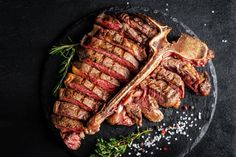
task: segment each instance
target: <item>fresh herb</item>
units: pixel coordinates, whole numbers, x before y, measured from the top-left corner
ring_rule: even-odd
[[[116,157],[120,156],[125,153],[127,146],[131,145],[135,139],[139,139],[142,135],[147,134],[151,132],[152,131],[148,129],[140,132],[134,133],[133,133],[126,137],[122,137],[118,139],[112,138],[108,139],[110,140],[98,139],[97,142],[95,152],[94,154],[90,155],[90,157]]]
[[[61,77],[59,81],[55,87],[53,91],[53,95],[57,95],[56,94],[58,90],[62,85],[64,79],[67,73],[71,63],[71,61],[76,51],[75,47],[79,44],[71,44],[69,45],[63,45],[57,46],[53,46],[49,53],[50,55],[54,55],[58,56],[63,57],[64,60],[62,61],[60,70],[59,71],[60,77]]]

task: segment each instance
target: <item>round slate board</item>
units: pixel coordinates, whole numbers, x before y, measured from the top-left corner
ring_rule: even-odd
[[[144,145],[142,149],[134,148],[138,145],[133,146],[127,150],[125,156],[134,156],[138,155],[145,156],[184,156],[197,145],[206,132],[212,119],[215,110],[217,98],[217,82],[215,70],[213,63],[211,61],[203,68],[197,69],[200,71],[208,71],[212,85],[212,89],[210,95],[206,97],[197,96],[193,92],[186,88],[186,94],[184,99],[182,99],[182,104],[179,110],[173,109],[160,109],[163,111],[165,118],[161,123],[151,123],[144,118],[142,128],[152,128],[153,132],[149,135],[143,137],[139,140],[135,141],[135,144],[142,145],[141,143],[147,140],[146,145]],[[69,27],[68,31],[62,34],[57,44],[63,44],[70,43],[71,38],[75,43],[79,42],[84,35],[92,29],[95,17],[104,10],[110,13],[124,12],[135,13],[143,13],[153,18],[161,23],[172,27],[172,30],[168,37],[168,41],[176,40],[181,33],[187,33],[193,36],[197,37],[191,29],[175,18],[171,17],[164,13],[145,7],[135,7],[127,5],[129,6],[115,7],[101,10],[91,13],[77,21],[73,26]],[[60,142],[62,146],[61,149],[67,149],[64,145],[57,131],[50,122],[50,116],[52,112],[52,109],[55,98],[52,94],[53,87],[54,87],[58,80],[58,72],[61,60],[59,57],[49,56],[45,63],[43,70],[40,95],[41,93],[41,102],[45,112],[45,115],[52,132]],[[129,127],[119,126],[111,126],[103,122],[100,132],[94,135],[87,135],[85,139],[82,142],[80,149],[76,151],[67,150],[73,156],[89,156],[94,150],[97,138],[102,138],[107,139],[113,137],[117,137],[121,135],[125,136],[126,135],[137,130],[136,126]],[[194,109],[182,110],[183,105],[195,107]],[[165,136],[160,134],[163,129],[167,130]],[[177,126],[184,130],[176,129],[169,129],[174,128]],[[147,146],[148,143],[151,146]]]

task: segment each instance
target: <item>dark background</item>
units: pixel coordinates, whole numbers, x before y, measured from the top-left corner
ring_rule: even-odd
[[[99,1],[87,0],[83,1],[73,0],[33,1],[8,1],[0,0],[0,101],[0,156],[22,156],[26,157],[35,156],[45,157],[49,156],[66,157],[70,155],[66,151],[55,139],[47,127],[39,97],[41,70],[47,57],[49,48],[53,45],[63,31],[81,17],[100,8],[108,7],[114,5],[126,4],[127,1],[110,0],[106,1]],[[205,0],[199,1],[192,0],[146,1],[130,1],[131,5],[137,5],[146,6],[166,12],[189,26],[202,40],[207,42],[210,48],[216,51],[216,58],[213,60],[218,78],[218,99],[217,108],[212,122],[207,133],[202,140],[187,156],[190,157],[208,156],[221,157],[229,157],[236,156],[236,57],[235,45],[236,33],[236,3],[228,0],[216,1]],[[168,8],[168,13],[165,9]]]

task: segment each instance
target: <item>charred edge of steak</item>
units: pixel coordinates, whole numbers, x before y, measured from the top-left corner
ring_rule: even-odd
[[[87,96],[84,94],[68,88],[61,88],[59,92],[59,100],[64,101],[77,105],[83,109],[89,112],[92,112],[90,111],[96,112],[98,110],[100,103],[99,103],[92,98]]]
[[[79,120],[87,120],[89,117],[89,113],[83,109],[78,106],[71,103],[65,102],[57,101],[54,103],[53,112],[58,115],[63,116],[74,119]]]
[[[66,86],[76,90],[77,91],[81,92],[93,98],[94,99],[99,101],[100,100],[106,101],[108,99],[109,95],[109,93],[101,88],[97,86],[88,80],[88,79],[77,76],[71,73],[68,73],[64,81],[64,83]]]

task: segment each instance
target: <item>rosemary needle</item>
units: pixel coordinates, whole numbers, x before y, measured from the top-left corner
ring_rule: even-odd
[[[62,85],[64,79],[67,73],[71,63],[71,61],[76,51],[75,47],[79,44],[69,44],[71,45],[66,45],[54,46],[52,47],[49,54],[52,55],[63,57],[64,60],[62,61],[61,66],[59,72],[60,77],[61,77],[59,81],[55,87],[53,91],[53,95],[57,95],[56,94],[58,90]]]

